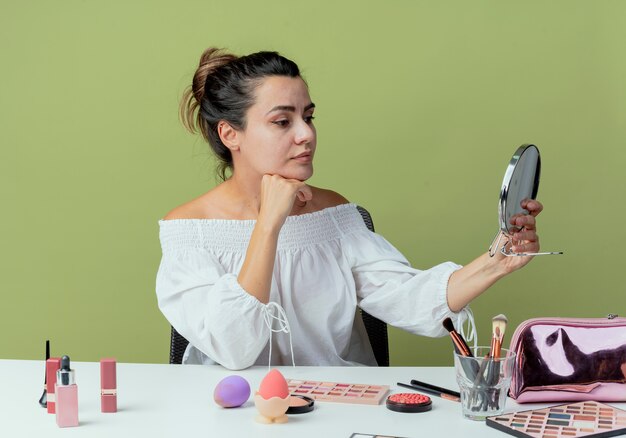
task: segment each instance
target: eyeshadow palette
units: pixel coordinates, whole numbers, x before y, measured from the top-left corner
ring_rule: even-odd
[[[377,435],[370,434],[354,433],[348,438],[403,438],[401,437],[394,436],[375,434]]]
[[[389,391],[389,386],[383,385],[354,384],[346,383],[341,383],[287,379],[290,394],[307,396],[316,400],[333,402],[376,405],[381,403],[381,402]]]
[[[593,401],[581,402],[513,413],[487,418],[486,422],[488,426],[495,428],[512,435],[520,437],[608,437],[626,434],[626,411]]]

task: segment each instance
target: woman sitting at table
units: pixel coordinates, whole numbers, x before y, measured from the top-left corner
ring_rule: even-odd
[[[426,270],[413,269],[403,255],[380,235],[368,231],[356,206],[337,193],[305,184],[312,174],[317,137],[313,117],[315,106],[296,64],[274,52],[262,52],[240,57],[211,48],[203,53],[192,83],[181,102],[181,116],[188,130],[201,132],[220,161],[221,184],[197,198],[172,210],[159,224],[163,255],[157,278],[158,306],[174,328],[190,342],[182,363],[218,363],[230,369],[242,369],[254,365],[270,365],[289,365],[294,357],[296,365],[377,365],[357,307],[392,325],[422,336],[440,336],[446,334],[441,321],[450,316],[458,327],[465,306],[503,276],[525,266],[532,257],[481,256],[464,267],[447,262]],[[532,200],[521,204],[531,214],[512,217],[512,222],[524,229],[513,237],[513,252],[537,252],[539,247],[534,218],[543,208],[539,202]],[[275,334],[270,338],[269,322],[282,315],[282,324],[288,323],[290,334]]]

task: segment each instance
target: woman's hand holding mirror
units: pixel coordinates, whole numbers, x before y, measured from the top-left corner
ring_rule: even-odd
[[[539,252],[539,241],[536,231],[536,223],[535,218],[543,209],[543,205],[535,199],[538,191],[541,167],[541,161],[538,148],[530,143],[517,148],[506,170],[500,193],[499,208],[499,218],[500,228],[489,248],[489,256],[494,257],[498,252],[507,257],[527,257],[537,255],[549,255],[562,254],[562,252]],[[524,261],[521,265],[528,263]]]

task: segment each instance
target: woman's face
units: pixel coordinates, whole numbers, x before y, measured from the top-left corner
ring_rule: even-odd
[[[313,122],[314,105],[311,101],[306,84],[299,76],[295,78],[284,76],[271,76],[264,79],[255,90],[255,102],[249,109],[246,115],[246,129],[238,132],[239,150],[233,154],[235,173],[250,172],[255,178],[267,174],[276,174],[286,178],[304,181],[313,175],[313,161],[316,145],[316,132]]]

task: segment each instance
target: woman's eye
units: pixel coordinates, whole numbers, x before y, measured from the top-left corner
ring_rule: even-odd
[[[282,127],[288,126],[289,122],[288,120],[275,120],[277,121],[273,121],[272,123]]]
[[[306,123],[310,124],[311,123],[312,123],[315,118],[312,114],[311,116],[307,116],[304,118]]]

